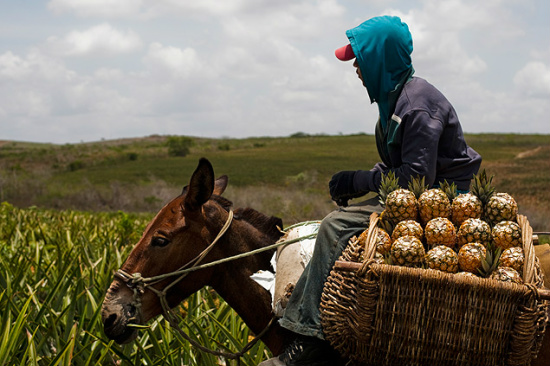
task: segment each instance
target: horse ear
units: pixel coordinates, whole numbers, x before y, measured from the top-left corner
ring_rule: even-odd
[[[201,158],[198,165],[191,178],[189,185],[183,189],[185,193],[187,191],[185,202],[185,207],[191,210],[197,210],[205,203],[209,200],[213,193],[215,184],[214,179],[214,171],[210,162],[206,158]]]
[[[222,175],[215,181],[214,194],[221,196],[225,190],[227,186],[228,182],[228,176],[226,175]]]

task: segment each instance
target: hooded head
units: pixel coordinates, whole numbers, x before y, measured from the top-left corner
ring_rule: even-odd
[[[407,25],[398,17],[390,16],[380,16],[368,20],[356,27],[345,32],[351,44],[336,50],[336,56],[344,61],[356,58],[363,80],[371,101],[378,104],[381,120],[384,124],[389,117],[390,107],[389,95],[414,72],[412,65],[411,56],[413,49],[412,37]]]

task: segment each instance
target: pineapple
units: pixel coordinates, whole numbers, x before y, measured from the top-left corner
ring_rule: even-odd
[[[518,213],[518,207],[516,202],[512,196],[507,193],[495,193],[490,197],[485,206],[485,217],[488,222],[494,225],[502,221],[515,221]]]
[[[378,223],[377,226],[382,229],[388,233],[392,233],[394,229],[394,225],[392,220],[388,218],[387,210],[383,210],[379,217]]]
[[[510,282],[518,284],[523,284],[523,280],[519,273],[514,269],[509,267],[499,267],[493,272],[489,278],[492,279],[506,282]]]
[[[501,221],[493,227],[492,232],[492,236],[494,245],[501,248],[503,250],[514,247],[520,247],[522,244],[522,235],[520,226],[516,223],[512,221]]]
[[[463,193],[454,198],[451,205],[451,222],[458,227],[467,219],[472,218],[481,219],[483,212],[483,206],[480,199],[472,193]]]
[[[433,248],[426,253],[425,261],[428,267],[432,269],[435,269],[450,273],[458,273],[458,255],[450,248],[444,245],[440,245]]]
[[[426,238],[426,242],[429,247],[440,245],[444,245],[451,248],[455,247],[457,242],[457,237],[455,227],[449,219],[441,217],[439,217],[431,220],[427,223],[424,232]]]
[[[424,231],[421,225],[417,222],[413,220],[405,220],[398,223],[393,230],[391,239],[394,241],[403,236],[413,236],[418,238],[421,242],[424,238]]]
[[[482,203],[484,212],[483,218],[491,225],[494,225],[504,220],[511,221],[515,221],[518,213],[518,206],[512,196],[507,193],[495,193],[495,189],[492,185],[493,176],[488,178],[484,169],[479,175],[474,175],[474,179],[471,186],[472,193],[478,197]]]
[[[385,206],[385,218],[390,219],[395,224],[404,220],[416,220],[418,214],[417,201],[415,195],[410,191],[405,189],[399,188],[398,181],[393,172],[389,172],[387,176],[382,175],[382,177],[379,194],[380,200]]]
[[[385,264],[385,260],[384,255],[377,251],[375,251],[373,259],[374,263],[379,264]],[[363,261],[365,260],[363,259],[362,259]]]
[[[390,250],[391,246],[391,239],[388,233],[384,230],[380,228],[377,228],[376,239],[375,238],[376,244],[376,251],[382,255],[388,254]],[[364,248],[366,244],[366,240],[368,232],[368,229],[367,229],[361,233],[357,239],[358,243],[361,248]]]
[[[478,276],[473,273],[469,272],[462,271],[462,272],[455,273],[458,275],[467,277],[471,277],[478,278]]]
[[[420,267],[424,264],[425,252],[422,242],[418,238],[411,236],[405,236],[397,239],[391,246],[390,254],[391,262],[396,265],[411,267]]]
[[[461,271],[470,272],[476,275],[482,267],[482,261],[486,256],[487,252],[485,246],[479,243],[467,243],[461,247],[458,253],[458,259],[459,267]]]
[[[438,188],[433,188],[422,193],[418,199],[418,208],[421,224],[426,225],[431,219],[439,217],[449,218],[451,214],[451,204],[447,196],[444,191]]]
[[[524,257],[524,253],[522,248],[518,247],[512,247],[504,250],[500,256],[500,260],[499,267],[509,267],[515,269],[519,274],[523,274]]]
[[[471,218],[464,221],[460,226],[457,233],[457,238],[458,246],[460,247],[465,244],[475,242],[479,243],[487,247],[490,245],[492,237],[492,232],[489,224],[482,220],[478,219]]]
[[[388,217],[395,223],[405,220],[416,220],[418,214],[417,203],[416,199],[413,193],[407,190],[403,189],[399,189],[394,191],[389,194],[386,200],[386,209],[388,213]]]

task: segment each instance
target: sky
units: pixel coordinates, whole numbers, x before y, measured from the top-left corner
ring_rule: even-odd
[[[378,112],[356,74],[351,62],[341,62],[334,57],[334,50],[348,43],[345,31],[374,16],[395,14],[407,23],[413,36],[414,50],[412,56],[415,75],[426,79],[444,93],[456,109],[465,133],[550,133],[550,2],[546,0],[276,0],[0,0],[0,140],[60,143],[75,143],[154,135],[181,135],[218,138],[239,138],[261,136],[286,136],[299,132],[310,134],[373,134]]]

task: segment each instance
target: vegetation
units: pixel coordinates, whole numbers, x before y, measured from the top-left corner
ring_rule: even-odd
[[[0,245],[0,365],[218,365],[224,361],[194,349],[160,317],[141,330],[137,342],[124,346],[117,345],[103,336],[100,311],[101,302],[115,270],[119,268],[148,221],[163,204],[180,192],[195,168],[199,157],[204,156],[212,160],[217,175],[228,174],[231,184],[225,195],[238,207],[251,206],[267,214],[282,217],[286,226],[299,221],[320,219],[335,207],[327,194],[327,184],[332,174],[340,170],[368,168],[378,161],[373,135],[333,136],[312,136],[300,133],[289,138],[210,139],[193,138],[186,157],[172,156],[165,136],[65,145],[0,142],[0,203]],[[550,231],[550,173],[550,138],[546,135],[488,135],[467,135],[468,143],[484,156],[482,168],[495,177],[493,182],[498,191],[511,193],[518,202],[520,213],[527,215],[535,231]],[[179,310],[182,329],[208,348],[239,351],[252,335],[236,313],[211,290],[203,289],[183,303]],[[263,344],[259,342],[241,361],[241,365],[255,365],[269,354]]]
[[[193,141],[190,137],[182,136],[169,136],[167,139],[166,144],[168,148],[168,152],[170,156],[175,156],[184,157],[188,155],[190,151]]]
[[[148,215],[125,214],[121,212],[92,214],[72,211],[56,211],[33,208],[21,210],[3,202],[0,211],[0,365],[221,365],[223,360],[192,348],[161,316],[142,330],[136,342],[121,347],[103,335],[100,310],[103,297],[115,270],[119,268],[149,220]],[[236,313],[213,292],[203,289],[183,302],[179,312],[183,317],[180,327],[198,342],[212,349],[234,352],[242,349],[252,335]],[[241,360],[241,365],[255,365],[268,356],[265,346],[260,341]],[[227,365],[237,365],[236,361],[226,361]]]
[[[341,136],[310,135],[299,133],[290,137],[272,138],[264,137],[241,139],[208,139],[183,137],[192,141],[188,155],[184,158],[170,155],[167,141],[175,136],[151,136],[143,138],[60,145],[0,141],[0,201],[7,201],[18,207],[38,206],[48,208],[101,211],[156,212],[165,202],[179,193],[195,168],[199,157],[205,156],[212,161],[217,175],[227,174],[231,181],[226,195],[238,206],[251,206],[267,214],[280,216],[287,225],[300,221],[320,219],[335,208],[327,194],[327,184],[333,174],[340,170],[369,168],[379,160],[373,136],[364,134]],[[498,191],[511,193],[518,202],[520,212],[528,216],[535,231],[550,231],[550,189],[550,135],[486,134],[466,135],[467,142],[484,157],[482,168],[495,177],[494,183]]]

